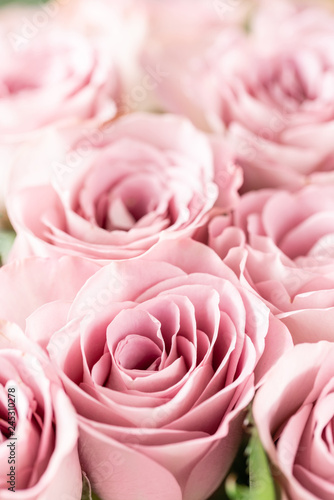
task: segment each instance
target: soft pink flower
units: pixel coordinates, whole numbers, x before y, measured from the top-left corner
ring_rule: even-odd
[[[154,245],[163,234],[175,238],[191,234],[206,224],[213,210],[220,212],[231,209],[238,199],[237,191],[242,181],[241,169],[236,166],[224,145],[208,139],[185,119],[169,115],[134,114],[118,120],[105,128],[81,131],[77,133],[67,132],[66,141],[71,143],[69,149],[63,150],[56,136],[44,135],[24,147],[14,169],[8,205],[11,221],[18,234],[12,258],[34,254],[44,256],[68,254],[83,256],[105,262],[111,259],[124,259],[138,256]]]
[[[221,71],[228,83],[221,88],[222,119],[228,127],[228,134],[236,149],[238,158],[243,167],[245,175],[244,191],[264,187],[282,187],[293,191],[309,182],[322,183],[332,182],[334,178],[333,170],[334,152],[331,139],[334,128],[333,86],[334,82],[334,60],[332,56],[334,45],[334,16],[323,5],[297,6],[290,2],[277,2],[271,5],[267,1],[267,7],[260,10],[253,23],[251,36],[221,59]],[[230,59],[234,63],[227,67]]]
[[[84,119],[101,118],[106,119],[115,115],[116,105],[114,99],[119,99],[119,84],[117,72],[106,53],[90,44],[84,37],[76,33],[56,29],[32,40],[19,51],[1,45],[0,54],[2,64],[0,72],[0,157],[1,171],[0,208],[2,210],[11,164],[20,144],[32,136],[34,131],[56,122],[74,122]]]
[[[138,55],[145,30],[145,18],[141,8],[133,2],[114,3],[102,0],[68,1],[56,0],[45,5],[27,7],[9,6],[0,10],[0,56],[1,62],[0,79],[0,212],[4,210],[4,200],[11,163],[20,144],[33,136],[33,132],[54,123],[75,123],[81,120],[110,120],[118,112],[131,111],[131,105],[126,98],[135,77],[139,71]]]
[[[297,346],[283,357],[271,371],[265,383],[256,395],[253,407],[254,417],[262,443],[273,465],[274,477],[283,487],[285,498],[292,500],[331,500],[334,496],[334,441],[333,436],[334,414],[334,370],[333,365],[334,343],[321,342],[316,345],[305,344]]]
[[[250,33],[244,33],[240,30],[226,29],[210,43],[187,54],[181,52],[172,59],[176,61],[171,77],[162,82],[160,92],[168,110],[187,114],[198,127],[228,135],[245,173],[244,191],[263,187],[283,187],[293,191],[308,182],[327,182],[334,179],[333,167],[334,155],[332,140],[334,128],[334,60],[332,56],[334,48],[334,17],[326,10],[313,7],[298,8],[290,3],[289,16],[282,5],[271,12],[271,2],[267,2],[269,8],[249,25]],[[165,46],[166,57],[169,61],[169,49]],[[157,57],[164,58],[160,50]]]
[[[72,301],[80,289],[93,274],[102,267],[95,262],[80,258],[65,256],[57,259],[39,258],[30,258],[22,260],[17,260],[0,268],[0,288],[1,292],[0,311],[0,318],[16,324],[24,330],[29,321],[29,317],[38,309],[43,307],[46,312],[45,318],[47,319],[47,303],[55,301]],[[48,325],[47,321],[42,325],[41,335],[47,335],[47,331],[55,325]],[[34,339],[40,340],[35,330]]]
[[[47,347],[50,356],[79,415],[80,434],[79,447],[83,470],[87,473],[97,494],[105,500],[135,500],[139,498],[169,500],[204,500],[216,489],[225,475],[238,448],[246,407],[253,397],[255,386],[263,381],[268,370],[292,343],[288,330],[255,295],[242,287],[233,272],[206,246],[191,240],[166,241],[157,245],[143,258],[115,262],[103,267],[88,280],[73,300],[52,302],[37,310],[29,317],[26,332]]]
[[[57,377],[43,352],[28,340],[17,326],[1,321],[0,326],[0,450],[0,500],[56,500],[68,498],[80,500],[82,487],[81,469],[78,456],[77,443],[78,434],[76,414]]]
[[[67,31],[59,27],[44,34],[43,39],[39,37],[34,39],[17,51],[2,47],[1,55],[2,65],[0,77],[0,126],[1,136],[11,136],[15,138],[19,135],[36,130],[46,125],[62,120],[77,120],[97,117],[102,113],[105,117],[111,116],[115,110],[114,100],[118,95],[118,76],[110,58],[106,52],[90,43],[88,39],[75,32]]]
[[[209,229],[209,244],[239,276],[244,283],[256,290],[283,322],[288,326],[295,343],[323,340],[334,340],[333,331],[330,325],[334,320],[334,186],[309,186],[293,194],[286,191],[264,190],[243,195],[239,205],[232,218],[214,218]],[[227,227],[232,224],[238,227]]]

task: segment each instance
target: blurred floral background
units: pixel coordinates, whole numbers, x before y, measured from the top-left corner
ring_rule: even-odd
[[[262,447],[256,430],[253,424],[250,410],[244,424],[244,437],[238,454],[224,482],[210,500],[277,500],[280,496],[273,479],[265,452]],[[204,130],[217,132],[222,125],[213,112],[204,115],[201,111],[201,92],[195,93],[196,103],[184,100],[178,88],[172,88],[167,89],[175,100],[167,103],[170,108],[177,107],[181,103],[180,109],[200,128]],[[2,263],[6,261],[9,252],[12,247],[15,235],[3,207],[0,216],[0,251]],[[129,106],[133,105],[135,111],[143,109],[159,112],[163,111],[161,102],[166,103],[162,84],[160,104],[149,92],[147,98],[133,98]],[[171,53],[176,61],[177,72],[183,65],[186,52],[193,43],[191,29],[188,35],[186,30],[179,36],[190,37],[183,52],[178,53],[178,47],[166,44],[169,48],[164,54],[167,60]],[[214,46],[203,66],[194,64],[190,67],[194,83],[198,74],[206,75],[206,71],[212,62],[211,57],[215,63],[215,50],[219,51],[221,47]],[[244,31],[250,30],[248,12],[256,2],[230,1],[233,10],[246,7],[247,14],[242,13]],[[17,2],[13,0],[0,0],[0,7],[15,3],[23,5],[34,4],[40,5],[48,0],[21,0]],[[84,489],[83,500],[97,499],[91,492],[88,482],[84,479]],[[141,73],[132,76],[132,88],[143,81]],[[149,62],[152,53],[159,54],[160,46],[152,44],[152,52],[144,55]],[[208,91],[209,99],[203,103],[210,110],[216,106],[211,95]],[[156,8],[161,8],[170,0],[156,0]],[[212,30],[216,35],[221,28],[213,23]],[[200,47],[203,40],[195,40],[192,50],[196,50],[196,43]],[[298,171],[292,182],[300,182]],[[121,105],[126,107],[129,102],[122,100]],[[247,183],[247,169],[248,165],[245,165],[245,174]],[[169,66],[168,71],[173,72],[173,66]],[[185,15],[191,16],[191,12],[187,11]],[[206,83],[210,89],[209,77]],[[221,112],[222,116],[226,110],[222,108]],[[261,36],[266,36],[265,29]],[[156,31],[162,27],[155,26]],[[166,40],[169,32],[165,32]],[[270,182],[278,182],[276,178]],[[247,189],[252,189],[250,183]],[[122,108],[118,113],[123,114]],[[71,15],[75,16],[75,9]],[[186,82],[189,75],[185,75]],[[165,69],[161,68],[162,75]],[[268,30],[272,29],[269,25]]]

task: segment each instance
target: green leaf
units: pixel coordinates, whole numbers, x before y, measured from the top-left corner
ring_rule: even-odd
[[[271,472],[267,457],[260,440],[256,429],[254,427],[249,445],[249,477],[250,485],[249,489],[250,493],[249,500],[276,500],[276,490],[274,481]]]
[[[250,495],[250,490],[248,486],[243,485],[239,485],[237,482],[237,478],[234,474],[230,474],[227,479],[225,484],[226,490],[227,495],[230,500],[248,500],[251,498]]]
[[[240,464],[234,464],[232,471],[225,481],[226,494],[230,500],[276,500],[279,498],[274,480],[272,476],[270,466],[264,449],[261,442],[256,428],[253,423],[252,415],[250,410],[247,418],[248,422],[248,434],[250,434],[249,440],[246,448],[243,448],[243,453],[247,456],[246,467],[248,474],[248,484],[240,484],[240,476],[244,471],[240,471]],[[246,483],[245,478],[242,482]]]
[[[24,5],[45,3],[49,0],[0,0],[0,7],[5,5],[12,4],[24,4]]]
[[[15,239],[16,235],[14,231],[10,230],[1,230],[0,233],[0,265],[3,265],[6,261]]]
[[[92,490],[90,482],[88,478],[85,473],[82,473],[83,483],[83,487],[82,496],[81,500],[100,500],[98,496],[93,493]]]

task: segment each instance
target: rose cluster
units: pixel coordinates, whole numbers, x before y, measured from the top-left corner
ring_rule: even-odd
[[[76,500],[98,498],[102,500],[205,500],[221,498],[269,498],[273,500],[331,500],[334,496],[334,148],[334,5],[332,1],[200,0],[51,0],[44,4],[25,6],[12,5],[0,8],[0,173],[0,254],[0,500]],[[15,231],[15,240],[7,256],[6,241]]]

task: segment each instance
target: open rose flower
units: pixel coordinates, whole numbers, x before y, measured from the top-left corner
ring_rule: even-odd
[[[79,451],[83,469],[87,474],[96,493],[104,500],[135,500],[139,498],[169,500],[205,500],[216,489],[227,472],[239,445],[246,408],[253,396],[255,387],[262,381],[267,371],[292,343],[288,330],[255,295],[242,287],[234,274],[210,248],[190,240],[164,240],[142,258],[115,262],[103,267],[91,277],[72,300],[50,302],[30,315],[27,322],[26,334],[45,346],[79,415]],[[15,261],[11,266],[12,273],[19,264]],[[6,297],[7,308],[14,297]],[[36,258],[25,262],[40,261]]]
[[[281,16],[271,12],[271,3],[263,20],[250,23],[251,34],[225,31],[203,50],[198,50],[189,58],[185,57],[171,79],[166,79],[161,89],[170,110],[187,114],[199,127],[226,134],[234,145],[238,159],[245,172],[244,191],[264,187],[283,187],[293,191],[308,182],[326,182],[334,179],[333,168],[334,155],[332,140],[334,128],[334,61],[332,55],[334,48],[334,17],[328,12],[312,7],[301,9],[290,7],[294,14]]]
[[[1,321],[0,326],[0,486],[0,500],[59,500],[63,499],[80,500],[82,487],[81,470],[78,455],[77,444],[78,432],[75,412],[58,379],[43,352],[28,340],[17,326]]]
[[[80,10],[81,28],[74,22],[76,18],[68,5],[60,5],[57,1],[53,3],[36,7],[8,7],[0,9],[0,57],[1,61],[0,78],[0,157],[1,173],[0,196],[0,211],[4,211],[4,202],[11,162],[20,144],[31,137],[35,131],[54,123],[74,123],[80,120],[107,120],[112,118],[122,103],[121,95],[128,83],[122,64],[136,65],[134,51],[125,51],[126,44],[121,40],[131,40],[127,33],[127,28],[133,33],[132,27],[127,25],[117,9],[108,8],[108,22],[106,14],[103,24],[106,34],[106,23],[115,36],[102,38],[95,35],[98,30],[102,31],[101,18],[94,18],[95,32],[88,21],[88,13]],[[120,46],[124,48],[123,52],[119,51]]]
[[[72,301],[80,289],[93,274],[99,270],[101,266],[97,263],[83,258],[64,256],[58,259],[40,258],[31,258],[20,260],[16,260],[0,268],[0,288],[3,292],[0,304],[0,318],[9,322],[17,324],[21,329],[25,329],[29,317],[35,310],[46,306],[50,302],[61,300],[66,301]],[[48,327],[55,327],[46,321],[41,329],[45,336]]]
[[[143,114],[133,115],[115,121],[110,127],[79,133],[68,150],[63,155],[58,142],[43,135],[23,148],[13,173],[13,180],[8,205],[11,221],[18,234],[12,257],[20,257],[32,254],[44,256],[68,254],[83,256],[105,262],[111,259],[124,259],[138,256],[154,245],[162,234],[178,237],[190,235],[206,224],[213,209],[221,212],[230,209],[238,200],[237,191],[242,181],[240,168],[236,167],[223,146],[212,143],[186,120],[178,117]]]
[[[222,90],[223,121],[229,128],[231,140],[235,143],[238,158],[245,171],[245,190],[263,187],[282,187],[293,190],[309,182],[327,182],[334,179],[333,168],[334,153],[331,139],[334,128],[333,86],[334,78],[334,60],[331,54],[334,46],[334,17],[331,12],[311,6],[302,8],[290,5],[291,15],[286,14],[283,1],[274,11],[265,10],[254,23],[253,41],[243,43],[232,53],[227,54],[227,59],[235,61],[224,75],[228,83]],[[225,58],[222,56],[221,65],[223,76]],[[280,17],[280,8],[284,13]]]
[[[209,231],[210,235],[209,244],[241,278],[257,291],[260,295],[289,328],[295,342],[315,342],[319,340],[334,340],[333,330],[330,326],[334,319],[334,186],[309,186],[294,194],[286,191],[263,190],[243,195],[240,203],[233,216],[233,220],[221,218],[212,221]],[[232,221],[236,227],[227,227]]]
[[[261,440],[272,463],[274,476],[283,488],[283,498],[291,500],[331,500],[334,496],[334,441],[333,437],[334,415],[334,371],[333,367],[334,343],[321,342],[316,345],[305,344],[297,346],[283,357],[271,371],[265,383],[260,389],[255,399],[253,410],[254,417]]]
[[[58,28],[45,33],[43,37],[33,39],[16,52],[12,47],[2,46],[1,51],[2,68],[0,74],[0,129],[2,138],[17,139],[20,134],[25,134],[60,120],[76,120],[94,118],[101,114],[107,117],[112,115],[115,107],[114,100],[118,95],[118,76],[110,58],[101,48],[92,44],[83,35]]]

